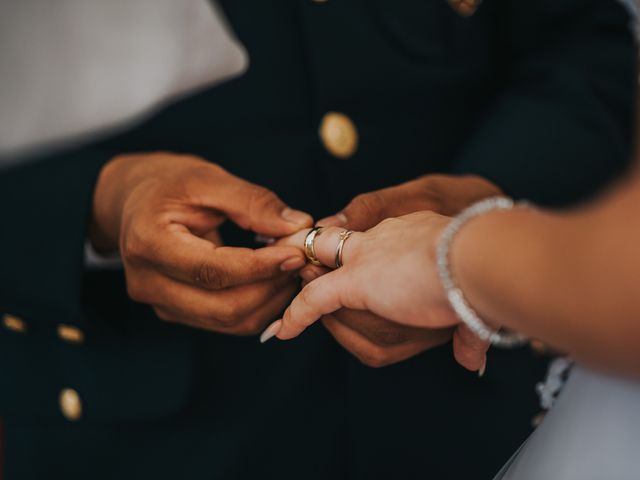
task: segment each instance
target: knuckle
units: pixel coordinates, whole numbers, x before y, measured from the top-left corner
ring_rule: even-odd
[[[219,324],[223,327],[228,328],[238,327],[243,322],[243,316],[240,310],[240,304],[236,302],[227,301],[217,306],[215,315],[216,321]]]
[[[210,289],[217,290],[224,288],[228,285],[228,278],[224,271],[221,270],[206,262],[202,262],[197,268],[195,276],[197,282]]]
[[[372,368],[381,368],[393,363],[393,359],[389,354],[383,347],[373,346],[365,351],[361,352],[360,355],[357,355],[358,359],[365,365]]]
[[[313,301],[313,297],[315,293],[316,286],[312,283],[308,283],[300,292],[299,297],[302,302],[302,304],[307,305],[311,305]]]
[[[146,257],[147,248],[142,235],[133,227],[123,239],[120,246],[121,255],[124,260],[131,264],[140,264]]]
[[[264,187],[260,186],[254,186],[251,190],[249,200],[249,205],[251,210],[256,211],[260,211],[277,203],[279,203],[278,198],[273,192]]]

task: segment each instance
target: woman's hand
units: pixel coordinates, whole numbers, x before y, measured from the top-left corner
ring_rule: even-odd
[[[370,312],[403,325],[422,328],[441,328],[454,327],[454,353],[459,363],[471,370],[481,370],[485,362],[485,353],[488,345],[473,335],[458,319],[450,308],[437,275],[435,257],[436,246],[443,229],[449,222],[449,218],[430,212],[418,212],[406,216],[385,220],[375,227],[363,233],[355,233],[346,241],[343,251],[343,267],[328,273],[308,283],[293,301],[281,320],[269,327],[267,334],[276,332],[276,336],[282,340],[293,338],[324,315],[330,314],[341,308],[348,308]],[[327,265],[333,265],[340,228],[329,227],[315,240],[316,253],[320,261]],[[307,230],[288,240],[292,244],[301,244]]]

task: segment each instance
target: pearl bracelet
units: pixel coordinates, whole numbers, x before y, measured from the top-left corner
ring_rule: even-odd
[[[462,227],[470,220],[485,213],[498,210],[507,210],[526,205],[526,203],[516,204],[512,199],[505,197],[491,197],[475,203],[453,218],[444,230],[437,247],[436,258],[439,278],[449,302],[452,308],[461,321],[475,334],[480,338],[489,342],[493,345],[508,348],[513,348],[527,343],[527,337],[516,333],[503,333],[490,329],[480,318],[464,297],[463,293],[454,280],[450,268],[450,250],[453,240]]]

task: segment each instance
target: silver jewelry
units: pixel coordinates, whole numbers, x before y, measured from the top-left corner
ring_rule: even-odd
[[[490,329],[479,317],[475,311],[467,302],[461,290],[457,285],[452,276],[450,266],[450,250],[452,242],[459,230],[470,220],[485,213],[498,210],[507,210],[528,205],[524,203],[515,204],[512,199],[505,197],[491,197],[475,203],[453,218],[444,230],[437,247],[436,258],[439,277],[445,293],[454,312],[467,327],[480,338],[489,342],[494,345],[506,348],[513,348],[526,343],[528,339],[523,335],[515,333],[504,333]]]
[[[344,245],[347,239],[353,234],[353,230],[342,230],[339,235],[339,241],[336,248],[335,259],[335,268],[339,268],[343,266],[342,256]]]

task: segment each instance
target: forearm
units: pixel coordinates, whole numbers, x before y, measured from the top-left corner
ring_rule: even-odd
[[[640,257],[637,251],[640,240],[640,224],[635,213],[640,202],[640,189],[636,186],[628,186],[594,206],[578,212],[559,214],[522,210],[490,214],[472,221],[461,231],[453,246],[452,261],[454,273],[469,301],[482,317],[493,323],[539,338],[582,359],[609,366],[640,371],[640,355],[637,347],[640,337],[640,297],[638,290],[640,276]]]

